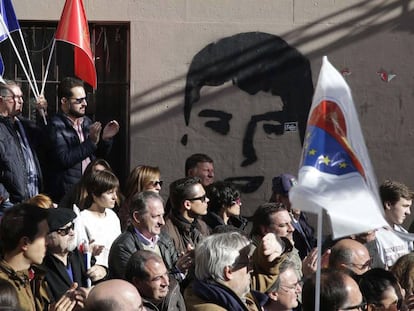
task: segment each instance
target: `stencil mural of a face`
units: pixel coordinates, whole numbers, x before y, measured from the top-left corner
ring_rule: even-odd
[[[233,138],[229,143],[238,145],[232,148],[233,152],[241,152],[243,156],[238,172],[243,172],[243,168],[252,165],[261,158],[261,150],[256,150],[255,143],[256,129],[261,126],[266,135],[280,136],[289,131],[297,131],[296,139],[303,143],[309,109],[311,105],[313,92],[312,78],[309,60],[279,37],[271,34],[259,32],[247,32],[224,38],[208,45],[198,52],[193,58],[188,71],[186,80],[184,114],[186,125],[189,125],[191,113],[194,105],[199,101],[205,89],[222,87],[231,82],[234,87],[232,91],[223,93],[218,92],[215,98],[211,100],[212,106],[204,105],[197,115],[200,119],[191,122],[204,122],[205,127],[223,136],[228,136],[233,121],[246,111],[253,114],[247,117],[244,129],[244,136],[236,142]],[[242,91],[251,98],[270,96],[276,105],[244,109],[240,107],[234,108],[237,103],[229,100],[229,93]],[[239,185],[242,192],[248,193],[256,191],[263,184],[264,176],[233,176],[225,179]],[[188,138],[185,134],[181,141],[182,145],[187,145]],[[257,105],[255,100],[248,99],[248,102]],[[217,109],[218,103],[223,104]],[[271,139],[268,143],[274,143]]]

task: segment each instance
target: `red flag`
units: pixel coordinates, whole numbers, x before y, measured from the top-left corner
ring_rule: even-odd
[[[84,8],[82,0],[66,0],[64,8],[57,29],[55,36],[56,40],[64,41],[74,45],[74,71],[76,76],[88,83],[96,90],[97,82],[96,71],[93,57],[90,45],[90,38],[88,26]]]

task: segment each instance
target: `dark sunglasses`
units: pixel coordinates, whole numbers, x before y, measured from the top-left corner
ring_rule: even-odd
[[[161,180],[157,181],[152,181],[152,183],[154,187],[158,185],[161,187],[162,187],[163,183],[163,181]]]
[[[81,98],[69,98],[73,100],[78,104],[80,104],[84,102],[85,101],[86,103],[87,97],[83,97]]]
[[[205,193],[204,195],[199,197],[187,199],[187,200],[192,201],[200,200],[200,201],[204,203],[204,201],[205,203],[207,198]]]
[[[64,236],[68,235],[70,232],[70,230],[74,230],[75,224],[73,223],[68,227],[55,230],[59,235]]]
[[[241,199],[239,198],[236,199],[231,202],[231,205],[233,205],[237,204],[241,206],[242,204]]]

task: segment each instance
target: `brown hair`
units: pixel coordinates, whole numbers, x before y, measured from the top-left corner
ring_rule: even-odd
[[[44,194],[39,194],[37,195],[32,197],[27,200],[26,203],[37,206],[43,208],[47,209],[50,208],[54,208],[53,202],[51,198],[48,196]]]
[[[145,191],[147,186],[149,186],[151,182],[155,180],[160,178],[160,171],[158,167],[147,166],[145,165],[141,165],[135,167],[130,173],[126,182],[125,191],[125,196],[127,200],[131,198],[135,194],[139,192]]]

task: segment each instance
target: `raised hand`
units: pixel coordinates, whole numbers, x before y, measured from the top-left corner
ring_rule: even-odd
[[[102,138],[103,140],[107,140],[115,136],[119,131],[120,126],[119,125],[117,121],[113,120],[106,124],[106,125],[103,130]]]

